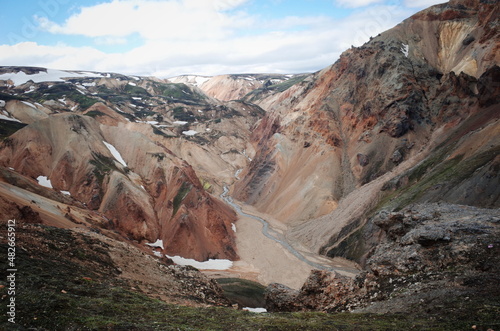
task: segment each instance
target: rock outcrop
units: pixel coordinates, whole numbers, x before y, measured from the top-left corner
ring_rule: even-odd
[[[395,313],[402,312],[417,315],[439,315],[445,310],[454,312],[457,320],[469,316],[477,314],[485,305],[497,303],[500,298],[500,292],[497,285],[499,280],[500,214],[499,210],[483,209],[461,205],[439,204],[422,204],[409,207],[399,212],[381,212],[374,217],[374,223],[383,230],[383,238],[368,258],[366,271],[353,279],[347,278],[331,272],[317,270],[312,272],[309,278],[299,291],[290,290],[276,284],[270,285],[266,292],[267,308],[271,311],[296,311],[305,310],[370,312],[375,313]]]

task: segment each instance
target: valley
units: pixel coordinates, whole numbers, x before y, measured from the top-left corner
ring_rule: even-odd
[[[166,79],[105,72],[71,71],[36,67],[0,66],[0,246],[7,251],[7,221],[15,219],[19,261],[25,280],[18,281],[20,329],[187,329],[191,328],[234,329],[387,329],[492,329],[500,327],[500,84],[500,9],[495,1],[453,0],[419,12],[359,47],[347,48],[336,62],[314,73],[288,74],[259,73],[212,76],[185,75]],[[264,307],[268,313],[258,316],[240,309]],[[8,299],[5,279],[0,280],[3,304]],[[159,310],[137,315],[147,305]],[[116,306],[115,299],[123,300],[123,307]]]

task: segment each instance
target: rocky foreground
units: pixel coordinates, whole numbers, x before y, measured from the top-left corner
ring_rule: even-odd
[[[448,204],[424,204],[412,206],[398,212],[381,212],[375,216],[374,224],[383,230],[381,242],[374,248],[366,262],[366,270],[353,279],[324,271],[314,271],[300,290],[296,291],[279,284],[271,284],[266,291],[266,304],[269,311],[302,311],[306,310],[332,312],[344,311],[377,313],[381,314],[400,313],[439,318],[446,318],[445,314],[452,314],[454,319],[459,320],[488,312],[493,321],[500,311],[500,273],[500,211]]]
[[[6,329],[67,330],[121,330],[189,330],[196,329],[231,330],[388,330],[427,329],[438,330],[495,329],[500,326],[498,319],[500,296],[498,289],[500,212],[454,205],[427,205],[413,207],[401,212],[377,215],[376,223],[385,229],[385,238],[369,260],[369,269],[354,280],[324,271],[314,271],[299,292],[276,284],[269,285],[265,298],[267,309],[273,313],[257,314],[238,310],[235,302],[227,299],[225,289],[192,267],[173,266],[170,261],[151,257],[139,248],[92,231],[77,229],[63,229],[36,224],[17,224],[16,264],[18,269],[16,285],[16,325],[9,324],[3,314],[0,325]],[[4,304],[10,284],[1,279],[0,291]],[[2,224],[0,235],[3,242],[7,236],[6,224]],[[2,252],[6,254],[8,245],[1,244]],[[7,270],[6,261],[2,260],[1,269]]]

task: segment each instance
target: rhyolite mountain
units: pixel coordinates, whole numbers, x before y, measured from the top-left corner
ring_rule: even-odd
[[[355,280],[322,271],[314,272],[299,292],[274,283],[266,293],[269,310],[362,310],[381,313],[385,302],[412,312],[422,299],[441,307],[443,294],[435,289],[449,288],[450,298],[473,297],[479,300],[487,289],[493,306],[498,307],[498,246],[500,194],[500,58],[499,7],[497,1],[477,0],[455,0],[421,11],[361,46],[347,49],[334,64],[315,73],[296,75],[266,75],[181,76],[166,80],[108,73],[66,72],[30,67],[0,67],[0,131],[3,139],[0,149],[0,208],[4,216],[61,227],[89,227],[117,240],[140,246],[163,240],[163,253],[201,260],[212,258],[239,259],[233,226],[239,216],[218,197],[227,186],[234,198],[281,222],[289,244],[331,257],[341,257],[356,261],[366,270]],[[480,303],[471,313],[485,309]],[[429,295],[411,296],[419,290]],[[379,309],[369,304],[381,301]],[[458,312],[469,307],[462,303]]]
[[[38,193],[65,204],[63,210],[72,206],[91,211],[100,226],[118,232],[125,237],[142,243],[163,240],[166,253],[201,260],[212,258],[237,259],[232,224],[237,220],[234,212],[209,193],[234,180],[234,171],[245,166],[253,150],[247,142],[251,126],[265,113],[259,107],[241,102],[222,103],[205,95],[201,91],[182,84],[167,83],[160,80],[128,77],[114,74],[85,74],[52,71],[41,68],[20,68],[4,67],[3,72],[14,73],[13,77],[27,77],[26,81],[18,84],[8,79],[2,89],[3,113],[2,126],[6,129],[0,157],[5,181],[15,185],[19,181],[33,183],[40,175],[50,179],[52,188],[36,188]],[[67,212],[48,212],[47,218],[68,218]],[[19,193],[20,205],[30,206],[31,202]],[[30,74],[39,77],[40,83],[29,80]],[[88,222],[73,215],[78,222]],[[116,153],[123,159],[119,163]],[[60,77],[76,77],[64,80]]]
[[[308,77],[284,91],[261,89],[253,91],[245,98],[266,110],[266,115],[258,124],[250,139],[259,147],[252,162],[242,173],[243,179],[235,184],[235,196],[289,224],[289,236],[316,251],[331,255],[339,254],[359,260],[370,248],[359,248],[363,241],[358,239],[367,228],[363,228],[374,211],[384,208],[400,209],[411,203],[442,201],[491,208],[500,208],[500,189],[499,84],[499,58],[498,4],[486,1],[451,1],[416,14],[392,29],[373,38],[365,45],[345,51],[336,63]],[[337,252],[339,245],[351,245],[356,252],[345,251]],[[357,236],[348,243],[351,233]]]

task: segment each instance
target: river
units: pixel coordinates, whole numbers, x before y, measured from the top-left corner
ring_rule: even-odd
[[[316,269],[324,270],[329,271],[344,271],[351,272],[354,271],[348,268],[336,267],[329,266],[317,263],[308,259],[308,258],[298,251],[292,246],[283,238],[281,238],[281,235],[273,229],[267,221],[260,217],[244,212],[239,205],[235,203],[233,199],[228,195],[229,191],[228,186],[223,186],[223,192],[220,196],[223,200],[235,210],[239,215],[259,221],[262,225],[262,231],[263,235],[281,245],[292,254],[300,260],[306,263],[312,267]]]

